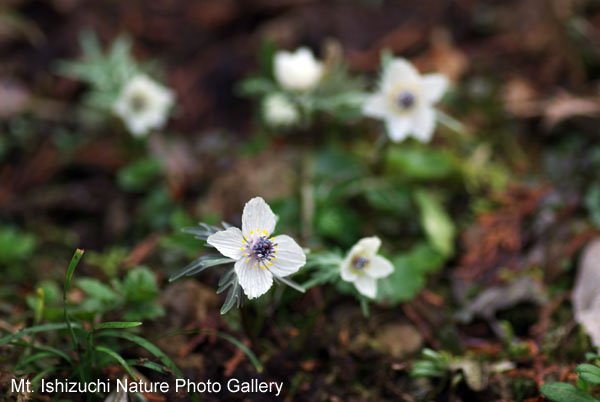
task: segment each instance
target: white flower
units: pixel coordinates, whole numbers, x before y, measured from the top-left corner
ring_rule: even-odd
[[[225,256],[236,260],[234,268],[240,284],[249,299],[259,297],[269,290],[273,282],[273,277],[285,277],[298,271],[306,263],[306,257],[301,247],[290,237],[286,235],[281,235],[270,237],[276,225],[276,217],[267,203],[261,197],[256,197],[246,203],[242,217],[242,230],[232,227],[209,236],[207,242]]]
[[[420,141],[427,142],[431,139],[435,126],[435,112],[433,106],[443,95],[448,85],[448,79],[443,74],[428,74],[421,76],[411,63],[404,59],[393,59],[385,68],[382,74],[378,92],[370,96],[363,107],[363,113],[368,116],[385,120],[389,137],[394,142],[402,141],[411,134]]]
[[[299,112],[295,105],[285,96],[281,94],[272,94],[265,98],[263,105],[263,117],[267,124],[274,127],[283,126],[290,126],[296,124],[300,118]]]
[[[283,88],[291,90],[304,91],[314,88],[320,80],[323,74],[323,67],[322,63],[316,60],[311,50],[305,47],[301,47],[294,52],[281,51],[277,52],[274,58],[274,71],[275,77],[279,83]]]
[[[391,262],[385,258],[376,254],[381,244],[381,240],[375,236],[361,239],[358,243],[355,244],[341,264],[341,275],[342,279],[349,282],[353,282],[358,291],[362,294],[371,298],[375,298],[377,289],[376,284],[376,280],[387,276],[393,272],[394,268]]]
[[[147,134],[150,130],[163,127],[168,118],[168,113],[174,101],[174,95],[172,91],[154,81],[146,75],[139,74],[134,77],[126,84],[121,93],[113,108],[114,113],[123,119],[130,132],[136,136],[142,136]]]

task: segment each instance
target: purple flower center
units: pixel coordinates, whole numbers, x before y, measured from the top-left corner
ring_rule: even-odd
[[[277,244],[265,236],[260,236],[254,243],[251,247],[251,251],[254,257],[259,261],[270,261],[274,258],[275,250]]]
[[[407,110],[411,108],[415,105],[416,101],[416,97],[415,96],[412,92],[408,91],[403,91],[401,92],[400,92],[396,99],[397,106],[402,109]]]
[[[368,265],[369,261],[367,258],[361,256],[357,256],[352,259],[352,266],[353,266],[355,270],[359,270],[360,271],[364,269]]]

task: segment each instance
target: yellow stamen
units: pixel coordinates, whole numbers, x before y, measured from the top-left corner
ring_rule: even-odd
[[[254,264],[254,268],[257,268],[257,264]]]
[[[273,241],[274,241],[274,237],[272,237],[268,240]]]
[[[246,259],[246,263],[247,263],[251,260],[250,259],[251,258]]]
[[[269,234],[265,231],[267,230],[263,230],[262,233],[266,236]]]
[[[251,236],[253,233],[252,229],[250,232]]]

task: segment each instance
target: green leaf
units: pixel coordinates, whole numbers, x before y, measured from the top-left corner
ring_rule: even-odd
[[[316,219],[316,227],[317,231],[321,236],[333,238],[345,245],[351,245],[359,235],[362,221],[358,214],[352,209],[339,204],[333,204],[324,206],[318,209]]]
[[[144,367],[163,374],[167,374],[168,370],[163,366],[157,363],[151,361],[145,360],[127,360],[127,363],[132,366]]]
[[[403,215],[410,211],[412,204],[410,192],[407,189],[389,186],[390,187],[381,187],[371,188],[364,192],[364,194],[367,200],[372,207],[385,212],[396,215]]]
[[[65,280],[63,297],[65,301],[66,299],[66,294],[70,285],[70,282],[74,273],[75,269],[77,266],[84,253],[84,250],[78,249],[77,249],[74,254],[68,267]]]
[[[77,284],[90,298],[95,299],[108,304],[120,299],[120,296],[108,286],[104,284],[100,281],[96,279],[90,278],[82,278],[77,281]]]
[[[269,93],[276,92],[278,89],[274,82],[267,78],[259,77],[251,77],[246,79],[239,84],[237,88],[238,93],[243,96],[251,96],[268,94]]]
[[[584,391],[577,388],[571,384],[558,382],[544,383],[540,388],[540,391],[544,396],[553,401],[560,402],[596,402],[599,401]]]
[[[221,338],[228,341],[233,344],[241,350],[248,358],[258,372],[262,372],[263,368],[260,362],[253,352],[246,346],[240,342],[236,339],[229,335],[221,332],[216,332],[216,335]]]
[[[576,366],[575,372],[584,380],[589,383],[596,385],[600,384],[600,368],[591,364],[586,363]]]
[[[174,281],[184,276],[190,276],[199,273],[208,268],[213,266],[234,263],[235,261],[233,259],[219,255],[207,255],[198,258],[189,264],[185,267],[177,274],[169,278],[170,282]]]
[[[18,364],[14,366],[14,370],[17,371],[25,367],[30,363],[48,357],[56,357],[54,353],[50,352],[39,352],[41,353],[36,353],[24,359],[19,361]]]
[[[67,270],[64,287],[63,294],[63,311],[65,320],[69,329],[70,334],[74,349],[79,354],[79,343],[75,335],[70,319],[69,315],[67,311],[67,292],[73,275],[76,268],[84,253],[84,250],[80,249],[77,249],[74,254],[71,260]]]
[[[393,259],[394,271],[391,275],[378,281],[378,299],[384,301],[390,302],[392,305],[413,299],[423,287],[425,284],[425,278],[423,272],[419,271],[419,268],[411,264],[409,256],[401,256]]]
[[[142,323],[140,322],[106,322],[95,325],[94,330],[109,329],[130,328],[142,325]]]
[[[33,235],[19,231],[18,229],[11,227],[0,227],[0,265],[13,265],[25,260],[27,258],[33,253],[36,247],[36,239]]]
[[[159,295],[159,291],[155,274],[147,268],[143,267],[138,267],[128,272],[122,284],[122,289],[127,300],[133,302],[139,302],[153,300]]]
[[[118,354],[110,349],[102,346],[97,346],[95,349],[96,351],[101,352],[107,354],[115,359],[121,366],[125,368],[129,375],[137,381],[137,377],[125,360]]]
[[[65,323],[54,323],[50,324],[47,324],[25,328],[15,333],[7,335],[7,336],[0,338],[0,346],[3,346],[26,335],[31,334],[59,330],[65,329],[69,328],[69,324]]]
[[[388,172],[411,180],[437,180],[446,178],[455,172],[455,167],[451,158],[446,154],[431,148],[413,147],[393,147],[388,150],[386,158],[386,167]]]
[[[142,347],[147,350],[162,361],[165,366],[167,367],[179,377],[184,378],[183,374],[181,372],[170,358],[163,353],[160,349],[150,342],[143,338],[134,334],[128,332],[122,331],[105,330],[98,333],[98,336],[104,336],[115,337],[125,339],[138,345]]]
[[[454,250],[454,242],[456,229],[453,222],[437,199],[429,192],[423,190],[415,192],[415,199],[421,211],[421,223],[432,245],[441,253],[445,256],[450,256]]]
[[[145,157],[147,158],[139,159],[121,169],[117,175],[117,181],[120,186],[127,191],[134,192],[144,190],[155,180],[161,177],[162,173],[162,164],[160,160],[154,157]]]
[[[42,345],[36,345],[21,341],[17,342],[12,341],[11,344],[20,346],[30,348],[37,350],[48,352],[58,357],[63,359],[71,365],[74,365],[74,363],[68,355],[62,351],[53,347]]]

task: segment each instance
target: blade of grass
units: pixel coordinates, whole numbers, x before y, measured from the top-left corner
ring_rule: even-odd
[[[33,389],[37,391],[38,385],[37,385],[40,380],[56,370],[56,367],[49,367],[38,374],[32,379]]]
[[[53,323],[51,324],[46,324],[37,326],[29,327],[12,334],[10,334],[0,339],[0,347],[14,340],[16,340],[26,335],[35,333],[65,329],[69,328],[69,325],[65,323]]]
[[[63,301],[64,317],[69,329],[75,351],[79,354],[79,344],[72,327],[70,319],[67,310],[67,292],[70,285],[71,280],[75,270],[85,251],[81,249],[77,249],[74,254],[68,267],[68,268],[65,280],[63,296]]]
[[[207,329],[192,329],[190,330],[177,330],[169,332],[160,336],[162,338],[179,335],[188,334],[197,334],[201,333],[214,334],[219,337],[230,342],[241,349],[243,353],[245,353],[250,361],[258,372],[262,372],[263,368],[262,365],[254,353],[246,346],[240,342],[236,339],[229,335],[218,331]]]
[[[36,353],[20,361],[14,366],[14,370],[17,371],[28,364],[36,360],[42,359],[46,357],[55,357],[54,353],[48,352],[39,352],[41,353]]]
[[[21,342],[14,342],[10,344],[14,345],[23,346],[28,346],[35,350],[46,351],[52,353],[68,362],[70,365],[74,365],[73,360],[64,352],[52,347],[43,345],[35,345],[25,342],[19,341]]]
[[[257,371],[260,373],[264,370],[260,362],[256,356],[247,346],[243,344],[239,341],[231,336],[227,334],[216,331],[216,335],[221,338],[228,341],[240,349],[246,355]]]
[[[98,324],[94,327],[95,330],[108,329],[118,329],[129,328],[138,326],[142,325],[142,322],[106,322]]]
[[[173,372],[180,378],[185,378],[181,372],[174,363],[168,356],[152,343],[141,337],[124,331],[119,331],[105,330],[98,333],[98,336],[107,336],[120,338],[125,339],[142,347],[147,350],[162,361],[164,365],[170,369]]]
[[[160,373],[163,374],[168,374],[169,372],[167,368],[157,363],[150,361],[126,360],[128,361],[126,362],[132,366],[144,367]]]
[[[137,377],[127,362],[118,354],[112,350],[108,348],[101,346],[97,346],[95,349],[96,351],[101,352],[107,354],[112,357],[119,362],[120,365],[125,368],[129,375],[137,381]]]

